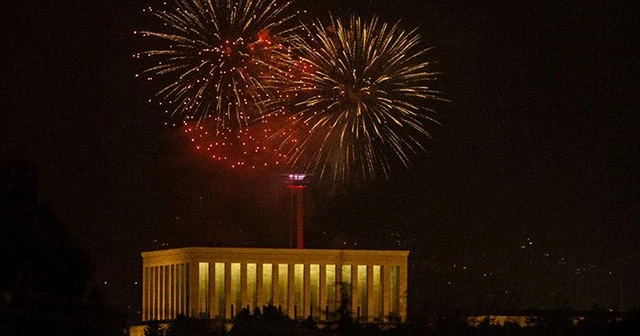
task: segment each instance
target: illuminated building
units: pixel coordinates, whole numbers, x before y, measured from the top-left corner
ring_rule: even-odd
[[[142,253],[143,271],[142,321],[147,322],[151,320],[167,321],[175,318],[180,314],[197,318],[229,320],[243,308],[255,309],[271,303],[291,318],[302,319],[312,316],[319,323],[337,319],[336,312],[342,307],[351,313],[354,319],[364,322],[388,322],[390,317],[395,317],[402,321],[406,321],[407,289],[407,251],[300,249],[243,248],[191,247],[146,252]]]

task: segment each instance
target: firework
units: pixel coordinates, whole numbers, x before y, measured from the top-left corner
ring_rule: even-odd
[[[281,153],[268,141],[275,129],[281,129],[286,121],[286,117],[272,116],[266,116],[250,123],[241,129],[236,130],[212,131],[208,123],[184,122],[183,132],[188,138],[196,152],[200,153],[208,157],[220,167],[236,170],[263,172],[286,167],[287,158],[285,154]]]
[[[160,25],[157,30],[135,32],[154,39],[161,47],[136,54],[135,57],[156,60],[155,64],[136,76],[152,80],[157,77],[164,81],[156,95],[168,114],[181,116],[186,120],[195,120],[199,123],[206,121],[213,124],[217,133],[244,127],[249,120],[260,113],[261,102],[268,99],[272,92],[274,83],[285,71],[288,54],[282,43],[292,28],[292,15],[286,13],[291,2],[279,3],[274,0],[175,0],[162,9],[147,8],[143,10],[155,17]]]
[[[413,156],[424,149],[423,142],[431,137],[428,128],[439,123],[433,117],[435,111],[426,105],[436,100],[443,100],[440,93],[429,86],[436,78],[436,74],[429,70],[430,64],[423,59],[428,49],[420,48],[420,37],[415,30],[405,32],[398,23],[389,25],[374,18],[368,21],[352,16],[347,22],[332,18],[327,26],[317,21],[306,28],[308,35],[294,39],[293,48],[299,55],[298,73],[293,75],[289,86],[282,89],[275,108],[290,115],[290,124],[278,131],[274,137],[280,144],[279,149],[288,155],[288,163],[302,170],[313,172],[322,179],[338,182],[360,181],[388,175],[395,166],[408,167]]]

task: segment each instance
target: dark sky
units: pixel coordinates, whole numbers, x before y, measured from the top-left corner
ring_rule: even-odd
[[[638,22],[627,7],[560,4],[552,1],[380,1],[299,1],[314,13],[377,15],[420,29],[436,70],[442,73],[438,86],[453,103],[438,106],[443,124],[429,150],[415,161],[413,168],[355,191],[334,194],[312,187],[307,194],[307,247],[396,248],[411,249],[413,302],[478,308],[545,308],[638,307],[640,275],[638,135],[639,53],[632,41],[638,40]],[[227,173],[194,153],[180,131],[164,125],[165,119],[148,100],[151,90],[133,77],[144,66],[131,58],[142,43],[131,33],[147,24],[140,11],[148,1],[33,1],[1,3],[2,89],[0,150],[4,159],[16,151],[40,168],[41,199],[53,206],[75,240],[90,253],[96,264],[96,280],[104,286],[113,302],[134,307],[139,304],[140,251],[157,248],[209,244],[232,246],[283,246],[287,241],[286,220],[287,204],[278,179],[269,175],[247,175]]]

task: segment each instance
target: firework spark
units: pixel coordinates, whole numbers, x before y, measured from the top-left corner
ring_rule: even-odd
[[[151,80],[157,77],[167,81],[157,93],[160,105],[167,106],[166,112],[199,122],[209,119],[214,121],[216,133],[244,127],[250,119],[260,113],[261,102],[268,99],[272,93],[274,83],[287,66],[288,52],[282,43],[294,27],[292,16],[287,10],[291,2],[279,3],[274,0],[175,0],[163,9],[146,8],[145,12],[150,13],[161,26],[155,31],[141,31],[136,33],[159,41],[162,47],[135,54],[137,58],[148,58],[156,60],[156,64],[136,75]]]
[[[275,134],[282,151],[288,155],[290,164],[301,169],[313,172],[322,179],[338,182],[360,181],[388,175],[391,169],[397,165],[407,168],[413,156],[424,149],[423,142],[431,137],[428,127],[439,123],[432,117],[436,112],[427,104],[444,98],[428,85],[436,79],[436,73],[429,71],[430,64],[424,60],[426,49],[420,47],[420,37],[415,30],[405,32],[398,23],[389,25],[374,18],[368,21],[352,16],[347,22],[332,18],[326,27],[318,20],[306,28],[309,36],[299,37],[293,43],[294,49],[300,53],[299,61],[303,69],[293,77],[290,87],[281,90],[278,110],[288,112],[292,123]]]

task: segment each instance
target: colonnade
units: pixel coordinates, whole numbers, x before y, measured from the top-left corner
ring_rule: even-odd
[[[275,252],[269,249],[216,249],[215,253],[192,253],[173,254],[166,258],[146,252],[149,259],[143,253],[143,296],[142,315],[143,321],[156,320],[170,320],[181,314],[193,317],[230,319],[245,307],[251,310],[271,303],[291,318],[302,319],[312,315],[317,322],[335,319],[338,311],[342,309],[349,311],[355,319],[368,322],[384,321],[389,316],[394,315],[402,320],[406,319],[407,264],[406,253],[403,258],[377,258],[383,251],[374,251],[371,257],[359,250],[350,258],[344,258],[344,250],[316,250],[322,255],[313,257],[311,250],[279,258],[265,254],[260,258],[243,258],[241,250]],[[326,251],[343,254],[338,258],[329,256]],[[197,252],[207,252],[203,247]]]

